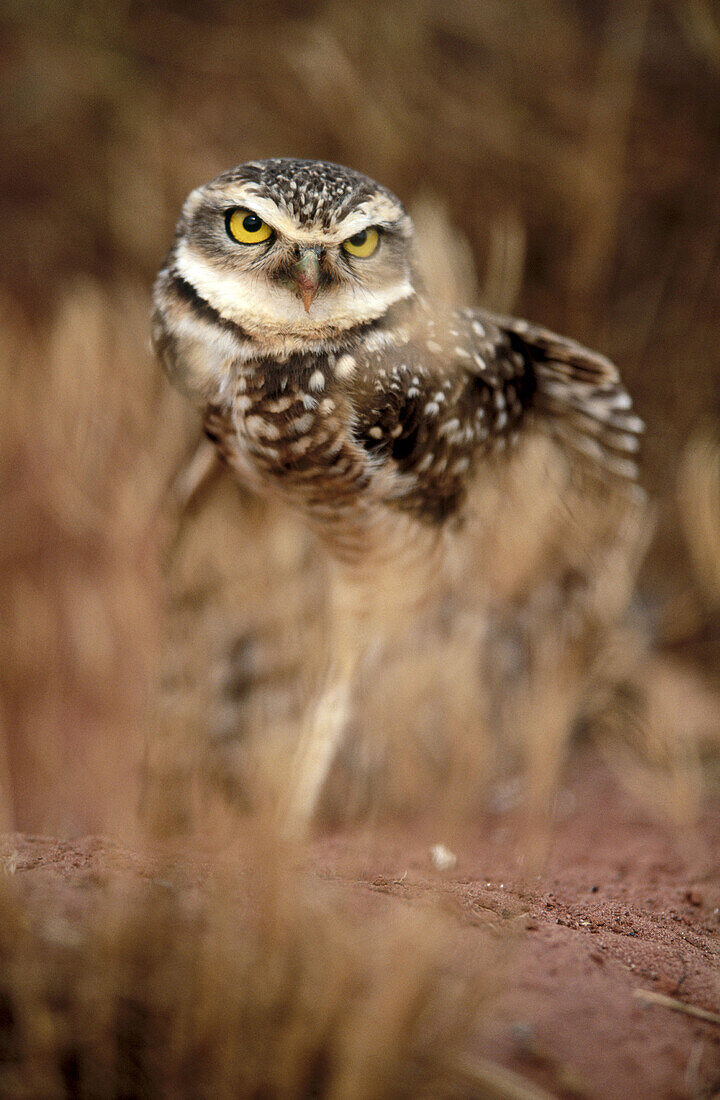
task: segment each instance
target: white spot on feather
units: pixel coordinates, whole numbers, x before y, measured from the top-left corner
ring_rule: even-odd
[[[299,434],[303,434],[308,431],[314,422],[314,417],[311,413],[308,413],[296,419],[292,422],[293,429]]]
[[[276,440],[280,438],[280,431],[276,426],[260,416],[251,416],[246,418],[245,423],[246,430],[252,435],[258,435],[267,440]]]
[[[460,421],[456,417],[445,422],[438,430],[438,435],[448,435],[455,432],[460,426]]]
[[[293,441],[288,444],[288,448],[292,453],[300,455],[304,454],[313,444],[315,440],[312,436],[304,435],[300,439]]]
[[[276,399],[267,401],[264,405],[268,411],[277,413],[285,411],[295,403],[295,397],[285,396]]]
[[[352,376],[356,369],[357,365],[355,358],[351,355],[345,354],[338,360],[335,368],[337,376],[341,378],[348,378]]]

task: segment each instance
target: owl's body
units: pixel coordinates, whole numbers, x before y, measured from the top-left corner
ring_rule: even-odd
[[[238,371],[229,399],[207,405],[204,430],[241,481],[253,489],[279,496],[300,511],[337,555],[351,558],[368,550],[370,529],[377,527],[378,511],[386,512],[390,526],[403,512],[423,525],[439,525],[460,511],[477,459],[501,448],[515,435],[529,406],[531,378],[520,355],[507,346],[499,357],[500,333],[488,318],[469,311],[454,317],[449,335],[458,348],[440,357],[437,328],[428,316],[410,332],[401,325],[388,332],[376,327],[342,349],[306,356],[294,355],[281,363],[273,359],[255,359]]]
[[[396,591],[423,591],[424,565],[452,529],[479,466],[505,449],[532,424],[545,428],[600,469],[631,478],[641,425],[612,363],[568,340],[519,320],[495,317],[482,311],[435,309],[425,294],[418,271],[412,222],[395,195],[356,172],[322,162],[277,160],[241,165],[192,193],[185,204],[168,257],[156,283],[153,344],[171,380],[202,410],[206,433],[239,479],[258,493],[281,498],[313,527],[335,564],[335,628],[329,649],[335,673],[316,704],[298,748],[287,821],[301,823],[310,817],[345,723],[355,665],[372,637],[369,598],[384,600],[374,569],[383,557],[399,568],[403,581]]]
[[[522,321],[496,318],[479,310],[434,311],[418,283],[410,220],[391,193],[350,170],[315,162],[272,161],[237,168],[190,196],[166,265],[156,284],[155,345],[172,379],[204,408],[206,432],[239,478],[256,491],[280,496],[305,517],[337,557],[353,559],[379,547],[403,514],[424,527],[441,525],[459,513],[479,461],[507,446],[534,419],[598,462],[623,474],[632,473],[639,424],[612,364],[576,344]],[[265,226],[270,235],[259,242],[233,242],[227,216],[236,209]],[[372,255],[357,258],[342,252],[342,243],[371,231],[379,235]],[[311,303],[302,298],[308,273],[305,256],[311,267]]]

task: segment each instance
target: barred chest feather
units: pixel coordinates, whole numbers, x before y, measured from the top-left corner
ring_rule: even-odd
[[[278,494],[322,528],[374,520],[370,511],[379,504],[407,513],[425,524],[436,525],[459,510],[472,467],[478,456],[492,449],[500,450],[515,433],[527,405],[527,374],[524,363],[508,361],[505,371],[498,371],[496,361],[484,377],[479,357],[472,372],[461,354],[451,355],[423,333],[399,348],[359,347],[348,353],[292,357],[282,364],[261,359],[239,368],[234,393],[223,406],[208,407],[205,430],[242,481],[258,491]]]
[[[331,375],[331,357],[294,357],[282,364],[267,360],[255,360],[250,369],[241,369],[236,380],[234,395],[226,405],[208,407],[204,431],[218,446],[223,457],[243,482],[259,492],[274,492],[314,519],[338,509],[344,513],[368,487],[371,479],[365,455],[348,430],[351,407],[339,384],[328,385]]]

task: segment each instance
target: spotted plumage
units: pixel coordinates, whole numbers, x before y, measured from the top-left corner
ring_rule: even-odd
[[[279,208],[298,219],[327,227],[342,217],[349,207],[383,190],[374,182],[343,166],[321,162],[285,159],[260,162],[250,162],[226,173],[224,177],[228,182],[253,183],[259,193],[269,196]],[[391,198],[390,192],[385,193]]]
[[[348,168],[313,161],[271,160],[246,164],[225,173],[188,196],[154,293],[153,344],[170,378],[202,411],[206,432],[238,479],[256,492],[281,499],[311,526],[330,554],[328,680],[309,709],[294,754],[285,815],[287,830],[295,833],[310,818],[348,719],[356,664],[377,640],[377,610],[390,619],[425,596],[427,577],[462,511],[472,478],[533,425],[550,432],[602,472],[633,477],[640,425],[612,363],[568,340],[523,321],[493,316],[483,311],[438,309],[424,292],[418,268],[413,224],[399,200],[386,189]],[[385,564],[403,583],[384,586]]]
[[[380,520],[389,531],[401,515],[422,527],[438,527],[460,512],[471,480],[485,457],[502,451],[533,423],[547,429],[601,468],[632,477],[640,423],[610,361],[540,327],[476,310],[437,311],[426,298],[418,275],[412,224],[401,203],[387,190],[348,168],[318,162],[275,160],[240,165],[191,194],[184,207],[173,245],[155,286],[154,345],[172,380],[203,408],[207,433],[240,479],[259,492],[279,496],[306,518],[337,557],[362,557]],[[235,213],[241,236],[234,239],[227,220]]]

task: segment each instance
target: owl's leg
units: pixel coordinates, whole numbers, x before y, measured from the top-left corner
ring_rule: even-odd
[[[376,641],[405,620],[406,615],[423,606],[440,558],[441,543],[436,531],[421,532],[397,523],[389,533],[385,527],[379,528],[378,539],[383,545],[380,553],[368,553],[364,561],[347,567],[338,562],[331,563],[329,608],[330,614],[329,643],[330,665],[327,680],[306,714],[299,742],[293,757],[282,817],[282,828],[286,835],[296,837],[306,830],[312,819],[347,726],[354,683],[359,665]]]
[[[330,637],[331,662],[326,681],[304,717],[300,738],[291,762],[286,797],[283,801],[281,829],[288,838],[300,838],[308,827],[313,817],[325,782],[332,766],[348,721],[355,671],[366,647],[362,625],[353,616],[343,617],[333,622]]]
[[[282,806],[282,831],[289,837],[299,837],[305,832],[312,819],[347,726],[356,671],[367,649],[373,629],[377,629],[377,618],[368,607],[366,587],[339,568],[331,567],[329,608],[330,614],[328,637],[329,668],[323,685],[304,716],[300,737],[291,761],[288,783]]]
[[[222,467],[216,446],[208,439],[203,436],[199,441],[193,453],[183,465],[176,477],[171,488],[172,495],[178,514],[182,514],[187,506],[196,495]]]

